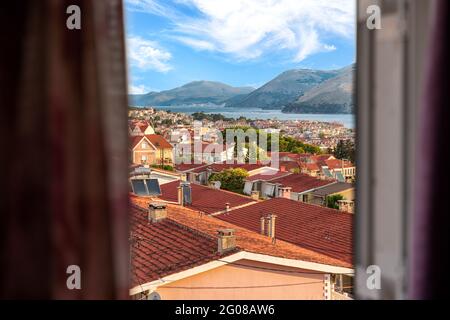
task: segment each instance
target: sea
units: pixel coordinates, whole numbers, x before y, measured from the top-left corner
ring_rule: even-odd
[[[350,114],[292,114],[282,113],[281,110],[265,110],[258,108],[249,108],[245,109],[235,108],[230,108],[219,105],[206,104],[204,105],[190,105],[168,106],[158,106],[154,109],[169,110],[173,112],[191,114],[197,112],[203,112],[207,114],[221,114],[228,118],[238,118],[242,116],[254,120],[258,119],[262,120],[266,120],[270,119],[275,120],[305,120],[327,122],[335,122],[343,124],[347,128],[354,129],[355,125],[355,120],[354,115]]]

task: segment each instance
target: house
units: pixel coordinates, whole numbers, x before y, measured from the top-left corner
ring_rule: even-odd
[[[176,144],[175,153],[177,163],[210,163],[208,164],[219,162],[230,161],[234,159],[234,143],[230,144],[211,143],[198,140],[193,143],[180,143]]]
[[[320,179],[301,173],[297,174],[283,171],[279,171],[272,175],[256,175],[247,178],[244,189],[245,194],[259,193],[259,196],[263,198],[286,197],[298,201],[308,202],[308,196],[311,191],[336,182],[333,180],[328,180]]]
[[[132,218],[130,243],[131,253],[131,283],[130,296],[134,299],[193,300],[246,300],[250,297],[261,300],[280,299],[318,300],[343,299],[351,299],[349,295],[336,287],[336,279],[353,276],[354,271],[351,262],[345,259],[331,257],[326,253],[321,253],[280,239],[275,242],[268,236],[212,216],[200,215],[190,208],[158,202],[138,197],[131,197],[132,207],[131,214]],[[322,245],[312,239],[313,244]]]
[[[144,165],[133,165],[129,173],[130,178],[137,179],[157,179],[160,186],[161,185],[171,182],[176,181],[184,180],[183,174],[171,171],[169,171],[157,168],[142,166]]]
[[[323,155],[311,155],[308,157],[301,157],[300,164],[301,172],[315,177],[320,177],[331,178],[336,179],[342,182],[350,182],[354,181],[356,174],[356,168],[354,164],[347,160],[340,160],[331,155],[325,154]]]
[[[311,204],[321,205],[325,206],[327,202],[327,198],[336,195],[342,195],[345,200],[350,201],[354,201],[354,185],[349,183],[339,182],[335,182],[335,183],[319,188],[310,192],[307,202]]]
[[[136,136],[151,135],[155,134],[154,128],[150,125],[150,123],[146,121],[137,121],[139,122],[132,123],[129,127],[129,135],[132,136]]]
[[[129,145],[130,153],[130,161],[132,164],[153,165],[173,165],[173,148],[171,144],[160,135],[152,134],[153,135],[135,136],[129,136],[130,141]]]
[[[186,180],[193,183],[203,184],[204,185],[208,184],[208,179],[212,174],[222,172],[223,170],[240,168],[246,170],[249,176],[251,176],[270,171],[272,172],[277,170],[259,163],[255,164],[243,164],[220,162],[221,163],[203,164],[182,164],[176,165],[177,172],[181,173],[186,174]]]

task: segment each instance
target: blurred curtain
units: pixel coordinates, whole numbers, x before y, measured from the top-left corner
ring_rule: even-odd
[[[127,148],[127,120],[126,75],[124,45],[123,10],[121,0],[17,0],[1,2],[0,7],[0,33],[3,44],[0,53],[0,298],[79,299],[118,299],[127,297],[128,283]],[[66,26],[66,8],[71,5],[78,5],[81,10],[81,30],[69,30]],[[78,265],[81,269],[81,290],[68,290],[66,269],[70,265]]]
[[[420,125],[419,142],[417,158],[418,164],[417,172],[416,207],[413,222],[413,241],[411,249],[409,292],[409,297],[415,299],[425,299],[445,297],[448,291],[446,278],[449,267],[448,261],[449,247],[449,219],[450,205],[447,197],[450,195],[450,179],[449,175],[450,149],[449,141],[450,133],[450,106],[448,102],[449,87],[448,82],[448,60],[450,56],[448,34],[450,27],[449,0],[434,0],[431,41],[428,48],[426,78],[421,114],[419,119]]]

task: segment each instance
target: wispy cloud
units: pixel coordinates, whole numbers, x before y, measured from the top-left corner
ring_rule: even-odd
[[[128,89],[128,93],[131,94],[144,94],[149,92],[150,90],[144,85],[129,85]]]
[[[172,57],[171,53],[160,47],[156,41],[153,41],[137,37],[132,36],[127,38],[127,53],[130,64],[133,68],[133,66],[143,70],[152,70],[165,73],[173,69],[169,62]]]
[[[175,0],[169,5],[167,1],[147,0],[127,0],[133,7],[149,13],[159,15],[169,19],[174,27],[171,31],[175,39],[184,44],[199,50],[209,50],[231,55],[237,59],[248,60],[255,59],[272,52],[281,50],[288,51],[295,62],[299,62],[316,53],[331,51],[338,49],[332,44],[328,43],[329,39],[338,37],[352,39],[354,35],[355,19],[355,0],[349,0],[204,0]],[[184,11],[175,9],[181,4],[190,8],[189,12],[197,13],[188,15]]]

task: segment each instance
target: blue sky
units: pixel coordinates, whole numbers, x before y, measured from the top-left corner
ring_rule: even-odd
[[[234,86],[260,86],[286,70],[298,68],[327,69],[335,69],[349,65],[355,61],[355,0],[126,0],[125,4],[130,93],[143,93],[170,89],[197,80],[219,81]]]

